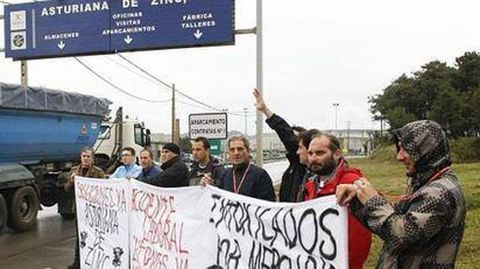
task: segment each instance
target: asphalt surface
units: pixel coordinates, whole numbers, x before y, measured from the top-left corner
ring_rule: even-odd
[[[0,238],[0,268],[66,268],[73,260],[73,252],[75,241],[75,230],[74,221],[64,221],[60,215],[56,213],[57,208],[56,207],[46,208],[39,212],[36,226],[33,230],[22,233],[16,233],[11,230],[4,231]]]

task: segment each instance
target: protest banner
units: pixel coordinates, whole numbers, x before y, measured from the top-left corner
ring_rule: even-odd
[[[159,188],[134,180],[95,180],[83,179],[76,181],[77,207],[79,211],[79,234],[82,239],[82,232],[94,235],[95,239],[88,237],[80,242],[81,250],[82,268],[146,268],[173,269],[204,268],[212,269],[275,268],[284,269],[317,268],[348,268],[348,249],[347,210],[337,204],[334,196],[324,197],[301,203],[274,203],[256,199],[221,190],[214,187]],[[120,257],[118,266],[114,264],[116,248],[122,248],[124,255]]]
[[[185,269],[190,268],[205,268],[214,263],[215,255],[215,231],[208,221],[211,200],[206,192],[200,187],[168,188],[159,188],[134,180],[130,183],[132,188],[131,225],[130,236],[131,268]]]
[[[347,210],[337,204],[334,196],[329,196],[302,203],[278,203],[268,202],[220,190],[216,188],[209,188],[213,202],[210,221],[214,224],[217,237],[216,268],[259,268],[280,268],[284,269],[305,268],[348,268],[348,251]]]
[[[110,180],[75,177],[75,188],[78,232],[80,255],[80,262],[81,268],[129,268],[129,219],[130,191],[128,181],[124,179],[120,180]]]

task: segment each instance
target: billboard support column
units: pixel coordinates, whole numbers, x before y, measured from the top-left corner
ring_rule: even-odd
[[[28,67],[27,62],[26,60],[22,60],[21,63],[21,84],[25,87],[29,86],[28,85]]]
[[[257,0],[257,8],[256,12],[257,16],[256,35],[257,47],[256,60],[257,80],[257,84],[256,88],[263,94],[263,41],[262,43],[263,35],[262,10],[262,4],[263,0]],[[261,112],[257,110],[256,117],[256,164],[261,167],[263,163],[263,115]]]

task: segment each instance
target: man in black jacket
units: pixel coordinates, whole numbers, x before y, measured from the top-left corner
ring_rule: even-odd
[[[204,175],[209,175],[213,180],[209,183],[214,185],[219,187],[219,180],[225,170],[223,164],[217,159],[213,157],[210,153],[210,144],[207,138],[203,137],[197,137],[191,141],[192,151],[192,156],[194,160],[193,164],[192,164],[189,176],[190,186],[199,185],[201,180]]]
[[[161,158],[163,162],[160,169],[164,170],[158,174],[153,181],[153,185],[161,187],[180,187],[189,185],[188,176],[188,168],[185,163],[181,160],[179,147],[173,143],[166,143],[162,148],[161,154]]]
[[[306,173],[308,157],[308,148],[311,138],[311,134],[306,132],[304,128],[296,126],[291,127],[285,120],[271,111],[267,106],[260,91],[259,92],[256,88],[253,93],[256,99],[256,108],[266,116],[266,123],[276,132],[283,144],[287,152],[286,156],[290,164],[283,174],[280,187],[279,200],[282,202],[295,202],[301,185]],[[299,139],[299,134],[302,133],[303,139]]]
[[[250,160],[250,154],[249,141],[243,136],[233,136],[228,141],[229,155],[231,163],[233,164],[233,168],[227,168],[220,179],[220,188],[229,191],[259,199],[270,201],[275,201],[276,198],[271,178],[265,170],[253,164]],[[202,183],[207,184],[211,183],[211,178],[207,175],[202,179]]]

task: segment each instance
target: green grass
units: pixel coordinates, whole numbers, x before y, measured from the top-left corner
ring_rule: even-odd
[[[457,164],[453,165],[453,169],[459,177],[461,181],[463,190],[466,196],[468,212],[467,211],[466,227],[458,258],[457,259],[456,268],[478,268],[480,261],[480,178],[480,163],[471,163],[467,164]],[[403,194],[406,189],[406,176],[404,176],[405,170],[404,166],[382,158],[376,159],[356,159],[350,161],[351,165],[358,167],[362,169],[366,178],[367,178],[380,190],[388,196],[393,196]],[[375,236],[370,254],[365,268],[375,268],[376,263],[383,242]]]

